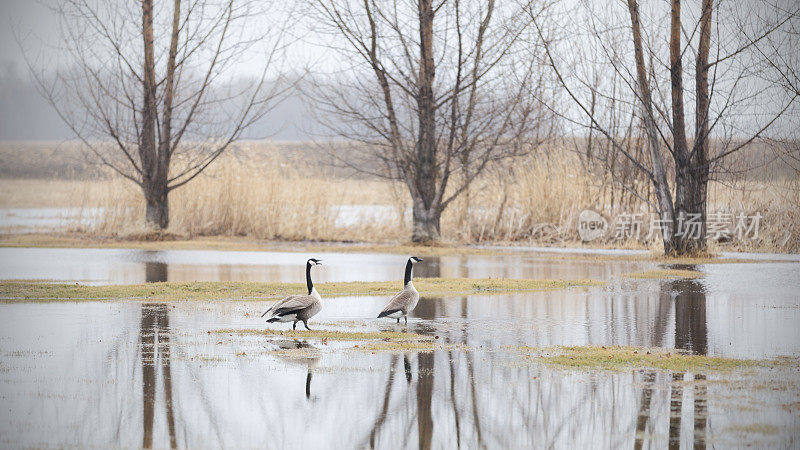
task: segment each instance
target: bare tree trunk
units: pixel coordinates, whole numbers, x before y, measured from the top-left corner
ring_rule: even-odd
[[[705,250],[705,193],[707,185],[708,166],[697,158],[703,151],[698,152],[698,146],[707,148],[705,137],[697,136],[693,152],[689,151],[685,133],[685,121],[683,99],[684,91],[682,77],[680,0],[673,0],[671,12],[670,55],[670,66],[673,122],[672,126],[675,158],[675,186],[676,190],[675,205],[677,225],[684,224],[691,219],[700,223],[696,231],[684,225],[673,238],[674,251],[680,254],[696,253]],[[710,36],[710,6],[704,0],[701,23],[701,47],[698,52],[696,81],[697,85],[697,107],[696,118],[697,132],[702,129],[700,107],[707,112],[708,106],[707,62],[708,56],[708,40]],[[702,37],[704,31],[707,35]],[[705,166],[705,170],[699,166]]]
[[[696,62],[696,90],[695,141],[690,153],[684,139],[684,145],[679,148],[677,144],[679,134],[683,134],[684,126],[683,122],[673,124],[676,143],[676,196],[675,203],[678,220],[685,220],[693,216],[700,223],[696,233],[690,233],[686,226],[681,235],[674,238],[674,246],[676,251],[681,254],[704,252],[706,248],[706,205],[709,170],[708,155],[709,105],[708,66],[711,21],[713,0],[703,0],[703,9],[700,21],[700,37]],[[671,42],[671,56],[673,46],[678,47],[677,51],[679,56],[680,39],[680,30],[672,32],[678,34],[676,45]]]
[[[434,242],[440,240],[440,219],[441,215],[437,208],[433,208],[426,206],[424,200],[420,197],[414,197],[413,202],[412,221],[412,242]]]
[[[161,123],[158,146],[155,146],[155,138],[153,138],[152,151],[147,148],[143,149],[145,153],[154,155],[154,165],[146,168],[143,187],[146,202],[146,226],[152,229],[163,230],[169,226],[168,179],[172,148],[172,118],[176,59],[180,27],[180,20],[181,0],[174,0],[174,5],[171,38],[167,63],[163,100]],[[145,92],[155,92],[156,88],[154,84],[150,86],[149,81],[154,80],[152,18],[152,4],[149,5],[149,20],[145,24]],[[145,123],[155,123],[155,117],[151,120],[146,120]],[[144,107],[148,108],[150,103],[146,98]],[[153,100],[152,111],[157,109]],[[152,0],[146,0],[143,4],[152,2]],[[146,58],[149,53],[150,59]]]
[[[676,186],[675,208],[677,213],[677,220],[685,221],[692,217],[699,225],[695,232],[684,226],[681,235],[674,238],[675,251],[681,255],[706,251],[706,204],[709,173],[708,150],[709,112],[708,60],[709,54],[710,32],[713,0],[703,0],[703,8],[700,21],[700,37],[696,62],[696,93],[695,140],[691,153],[683,137],[683,145],[678,146],[679,138],[684,136],[684,123],[673,119],[673,134],[675,138]],[[672,59],[679,58],[671,64],[673,70],[680,71],[680,24],[673,5],[673,23],[676,19],[679,24],[673,26],[670,46]],[[675,74],[673,74],[673,100],[675,100]],[[673,101],[673,114],[675,117],[675,105]]]
[[[433,25],[434,13],[432,0],[418,0],[420,32],[419,91],[417,95],[417,112],[419,127],[416,149],[417,158],[414,163],[416,167],[412,182],[414,186],[410,189],[413,201],[413,217],[412,242],[438,241],[440,237],[440,205],[435,202],[437,187],[436,152],[436,108],[433,87],[435,72],[433,53]]]
[[[696,123],[695,142],[693,152],[694,165],[697,174],[694,178],[698,184],[694,198],[695,206],[702,215],[702,244],[705,245],[706,229],[706,205],[708,182],[710,169],[709,160],[709,86],[708,79],[711,26],[713,0],[703,0],[702,5],[703,9],[701,17],[700,39],[696,64]]]
[[[155,182],[150,185],[143,188],[146,202],[145,222],[147,228],[157,230],[163,230],[167,228],[169,224],[169,217],[168,194],[166,188],[166,178],[161,183]]]
[[[156,138],[157,105],[154,48],[153,19],[153,0],[142,0],[142,30],[144,50],[144,66],[142,82],[143,89],[142,130],[138,150],[142,164],[142,187],[146,202],[146,212],[145,221],[148,228],[160,230],[165,229],[168,225],[169,219],[167,197],[167,173],[157,147]]]
[[[628,6],[631,18],[637,75],[637,85],[644,112],[643,116],[645,128],[648,139],[650,155],[652,166],[652,182],[655,190],[661,221],[662,240],[666,254],[673,253],[672,239],[675,213],[673,207],[672,198],[662,159],[659,133],[653,112],[651,92],[647,77],[647,71],[645,67],[638,7],[636,0],[628,0]]]

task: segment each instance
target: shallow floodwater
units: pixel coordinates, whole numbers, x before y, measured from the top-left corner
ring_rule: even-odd
[[[707,302],[703,322],[687,320],[673,303],[621,291],[612,295],[601,289],[573,289],[564,291],[507,296],[423,299],[408,326],[409,331],[438,336],[441,343],[466,345],[470,352],[457,348],[426,353],[371,353],[350,349],[332,351],[321,341],[218,334],[219,329],[259,329],[265,326],[258,316],[268,303],[210,302],[203,303],[143,304],[137,302],[20,304],[0,305],[2,354],[0,377],[2,445],[12,447],[93,446],[218,447],[397,448],[616,447],[708,444],[726,448],[743,442],[789,448],[798,442],[797,378],[781,372],[764,373],[761,390],[691,374],[642,371],[595,373],[557,370],[521,362],[504,350],[508,345],[621,344],[676,347],[714,354],[799,354],[797,332],[784,330],[783,340],[731,341],[728,328],[712,326],[714,318],[731,316],[742,306],[736,301]],[[369,319],[383,306],[384,298],[329,298],[313,326],[336,329],[407,329],[394,323]],[[646,283],[666,298],[672,297],[674,282]],[[300,358],[275,353],[276,349],[306,348]],[[771,433],[749,432],[755,416]]]
[[[87,226],[93,223],[98,215],[102,212],[102,208],[0,208],[0,234],[7,233],[19,233],[42,232],[62,230],[71,225],[76,226]]]
[[[312,253],[184,250],[158,251],[123,249],[25,248],[0,248],[0,279],[41,279],[99,284],[130,284],[164,281],[178,282],[193,281],[254,281],[305,282],[304,264],[309,257],[322,258],[324,266],[314,271],[314,280],[321,282],[402,280],[407,256],[376,253],[340,253],[324,252]],[[484,278],[489,277],[559,279],[592,279],[605,280],[616,274],[635,272],[651,268],[654,264],[631,261],[596,261],[559,258],[544,254],[521,253],[501,256],[477,255],[429,257],[415,267],[415,277],[451,277]]]
[[[311,321],[311,328],[361,331],[404,330],[436,336],[446,349],[429,352],[366,352],[354,347],[358,342],[326,342],[218,332],[222,330],[259,330],[268,327],[259,316],[271,303],[226,301],[160,303],[120,302],[0,303],[0,447],[83,447],[384,448],[568,448],[761,447],[796,448],[800,442],[800,378],[795,369],[763,368],[733,375],[703,375],[636,370],[610,373],[555,369],[520,359],[509,350],[520,346],[587,345],[629,345],[670,348],[715,356],[759,359],[800,355],[800,263],[715,264],[693,267],[706,275],[697,280],[630,280],[621,274],[659,267],[651,263],[586,261],[523,253],[517,255],[426,258],[417,276],[509,276],[539,278],[591,278],[608,280],[608,286],[484,296],[477,295],[421,299],[407,326],[374,318],[387,301],[385,297],[326,297],[322,312]],[[246,273],[258,280],[302,281],[305,254],[245,252],[158,252],[158,277],[175,281],[181,272],[203,279],[233,279]],[[315,270],[318,280],[400,279],[405,258],[392,255],[325,254],[325,265]],[[91,255],[105,255],[104,268],[142,252],[78,250],[70,254],[45,248],[31,258],[49,270],[64,270],[62,279],[121,282],[100,269],[85,276],[68,268],[90,263]],[[128,261],[122,270],[147,269],[148,261]],[[14,265],[2,263],[4,278],[41,278],[36,276],[9,276]],[[303,349],[300,354],[275,353],[281,349]],[[65,259],[47,266],[48,255]],[[241,263],[242,271],[219,269]],[[289,324],[269,324],[276,329],[289,329]],[[2,255],[24,259],[25,253]]]

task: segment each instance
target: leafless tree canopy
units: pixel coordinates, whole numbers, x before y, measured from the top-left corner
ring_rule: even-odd
[[[176,0],[171,2],[64,0],[58,4],[63,49],[70,64],[53,66],[51,61],[30,60],[39,88],[77,136],[101,162],[141,187],[147,202],[147,225],[163,229],[168,225],[168,193],[195,178],[250,126],[280,100],[286,89],[275,72],[276,58],[281,49],[280,35],[253,31],[252,18],[265,11],[259,2],[244,1]],[[256,46],[263,47],[260,73],[248,79],[233,80],[229,74],[247,52],[252,52]]]
[[[490,1],[457,0],[453,1],[401,0],[386,2],[338,0],[313,1],[315,22],[329,47],[340,54],[347,65],[345,69],[316,82],[311,92],[323,122],[332,135],[352,143],[341,157],[341,162],[376,176],[401,180],[407,185],[413,202],[413,241],[439,240],[439,217],[450,202],[466,189],[474,179],[493,163],[529,152],[550,134],[553,122],[549,111],[541,102],[550,94],[545,91],[545,74],[541,69],[540,39],[530,40],[530,21],[519,8]]]
[[[665,251],[681,253],[705,250],[706,191],[709,178],[724,167],[725,158],[766,137],[765,132],[781,125],[781,120],[792,114],[799,93],[781,87],[776,81],[792,77],[780,56],[784,47],[778,43],[796,23],[799,9],[792,1],[759,6],[760,14],[754,14],[752,6],[740,2],[705,0],[687,3],[676,0],[654,4],[628,0],[624,5],[583,1],[576,5],[563,3],[552,14],[559,25],[559,39],[545,42],[548,61],[575,107],[564,114],[575,130],[587,129],[590,137],[598,135],[613,148],[613,152],[593,153],[595,157],[607,158],[611,155],[624,158],[651,182],[655,199],[643,198],[659,213]],[[621,111],[621,117],[630,117],[634,128],[620,135],[618,119],[609,123],[609,108]],[[701,227],[699,235],[686,235],[685,224],[688,220],[700,220]],[[616,175],[626,188],[633,190],[637,187]],[[540,31],[544,24],[531,13],[535,25]],[[637,145],[646,141],[646,153]]]

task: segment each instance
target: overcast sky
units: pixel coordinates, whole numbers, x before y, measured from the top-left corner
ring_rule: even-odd
[[[14,35],[20,36],[24,48],[33,53],[46,54],[48,44],[58,43],[58,17],[46,6],[54,4],[57,0],[0,0],[0,57],[0,140],[62,140],[74,137],[51,108],[38,93],[31,82],[23,53]],[[308,130],[313,127],[304,111],[303,105],[299,97],[293,97],[279,106],[259,123],[253,127],[247,137],[263,137],[270,136],[278,140],[295,140],[309,138]],[[314,24],[295,23],[289,28],[299,40],[292,43],[288,65],[292,67],[304,67],[312,63],[316,69],[342,63],[339,58],[329,58],[330,52],[325,52],[308,40],[316,35],[309,30]],[[275,12],[273,8],[271,13],[267,12],[263,21],[266,27],[285,21],[284,12]],[[233,75],[246,74],[253,64],[244,63],[238,67]],[[300,2],[277,0],[278,4],[289,7]],[[621,3],[613,5],[622,7]],[[691,101],[687,107],[691,108]]]
[[[30,52],[47,52],[47,47],[58,42],[58,17],[46,6],[54,4],[54,0],[0,0],[0,87],[0,141],[31,140],[63,140],[75,137],[37,91],[31,81],[23,53],[17,39],[18,35],[24,48]],[[259,123],[254,125],[247,136],[252,138],[271,137],[277,140],[296,140],[308,137],[307,131],[311,125],[304,118],[302,101],[296,97],[285,101]],[[244,63],[237,68],[238,74],[248,74],[254,66]],[[300,52],[313,52],[312,46],[302,44],[295,49],[295,56]]]
[[[15,38],[14,30],[20,30],[20,35],[30,38],[35,33],[43,39],[53,39],[57,23],[55,16],[41,3],[31,0],[0,0],[0,18],[3,22],[0,26],[0,140],[48,140],[70,138],[69,131],[30,83],[23,55]]]

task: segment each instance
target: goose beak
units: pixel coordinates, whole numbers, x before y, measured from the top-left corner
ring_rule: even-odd
[[[322,260],[317,260],[316,265],[322,265]]]

